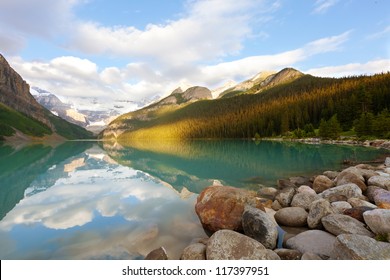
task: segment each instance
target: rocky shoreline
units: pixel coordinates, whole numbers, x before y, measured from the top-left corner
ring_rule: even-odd
[[[257,192],[226,186],[211,186],[203,190],[198,196],[195,210],[204,229],[210,237],[193,240],[183,251],[181,260],[350,260],[390,260],[390,158],[388,157],[383,165],[376,166],[361,164],[347,168],[341,171],[327,171],[311,178],[297,177],[278,181],[278,188],[261,187]],[[151,252],[145,259],[169,259],[163,247]]]

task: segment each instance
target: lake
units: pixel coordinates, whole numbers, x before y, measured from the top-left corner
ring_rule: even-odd
[[[381,150],[354,146],[312,145],[292,142],[252,141],[206,141],[135,143],[128,147],[113,144],[93,142],[68,142],[56,145],[38,145],[21,146],[0,144],[0,259],[141,259],[150,251],[161,246],[166,248],[170,258],[178,259],[182,250],[192,239],[206,236],[194,211],[197,194],[205,187],[215,184],[221,184],[256,190],[261,186],[276,186],[276,180],[301,175],[310,176],[328,170],[340,170],[343,160],[368,161],[378,158],[385,153]]]

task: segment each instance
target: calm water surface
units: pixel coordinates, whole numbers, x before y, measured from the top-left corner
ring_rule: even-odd
[[[307,145],[299,143],[236,141],[196,141],[184,143],[136,143],[131,147],[124,148],[120,146],[89,142],[68,142],[58,146],[37,145],[16,147],[0,144],[0,259],[141,259],[150,251],[163,245],[171,258],[179,258],[181,251],[194,238],[205,236],[194,210],[195,197],[205,187],[217,183],[251,189],[257,189],[259,185],[274,186],[277,179],[301,175],[312,175],[323,171],[340,169],[343,160],[368,161],[381,156],[383,151],[359,147],[322,145]]]

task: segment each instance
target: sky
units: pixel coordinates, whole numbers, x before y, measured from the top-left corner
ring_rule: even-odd
[[[31,86],[37,86],[61,96],[77,100],[92,98],[108,104],[115,100],[141,101],[156,96],[165,96],[179,86],[199,85],[214,89],[230,81],[240,82],[250,78],[263,71],[278,71],[286,67],[293,67],[305,73],[320,76],[340,77],[352,75],[371,74],[390,71],[390,1],[386,0],[208,0],[55,0],[0,0],[0,52]]]

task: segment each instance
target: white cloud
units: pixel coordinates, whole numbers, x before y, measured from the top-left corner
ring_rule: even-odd
[[[81,106],[88,108],[88,102],[82,102],[81,98],[97,98],[100,103],[111,104],[116,100],[140,101],[157,95],[164,96],[181,84],[188,84],[206,86],[212,88],[218,86],[228,80],[242,81],[262,71],[269,70],[278,70],[305,60],[315,55],[339,50],[349,37],[350,31],[335,36],[329,37],[310,42],[300,48],[270,55],[253,56],[238,60],[211,65],[192,65],[194,64],[160,66],[149,63],[130,63],[123,68],[109,67],[100,70],[97,65],[89,60],[70,56],[55,58],[47,62],[36,61],[26,62],[19,58],[11,58],[10,63],[30,84],[46,89],[58,95],[72,99]]]
[[[313,12],[314,13],[320,13],[318,14],[326,13],[329,8],[330,8],[339,2],[339,0],[317,0],[314,5],[315,6]]]
[[[311,74],[316,76],[331,77],[342,77],[368,74],[368,75],[377,73],[386,72],[390,72],[390,59],[381,59],[377,60],[369,61],[365,63],[352,63],[344,65],[323,67],[321,68],[316,68],[307,70],[306,73]]]
[[[390,32],[390,25],[388,26],[382,30],[376,33],[372,34],[368,36],[367,35],[367,39],[371,40],[381,38],[389,34]]]
[[[309,43],[300,48],[273,55],[254,56],[230,62],[221,63],[216,65],[204,67],[202,70],[204,77],[209,77],[211,83],[231,79],[238,81],[249,78],[261,71],[270,70],[275,70],[277,71],[285,67],[292,66],[298,62],[303,61],[315,55],[339,50],[344,42],[349,38],[350,31],[334,36],[320,39]]]
[[[274,3],[264,0],[245,0],[241,1],[229,0],[217,0],[211,1],[202,0],[189,2],[188,11],[182,18],[159,25],[150,24],[143,30],[130,26],[121,26],[107,27],[95,22],[83,22],[79,24],[70,43],[73,48],[89,53],[100,54],[109,54],[119,56],[145,58],[158,62],[173,64],[182,64],[207,60],[211,60],[228,55],[238,53],[242,48],[242,42],[252,34],[251,23],[257,16],[265,11],[276,10]]]

